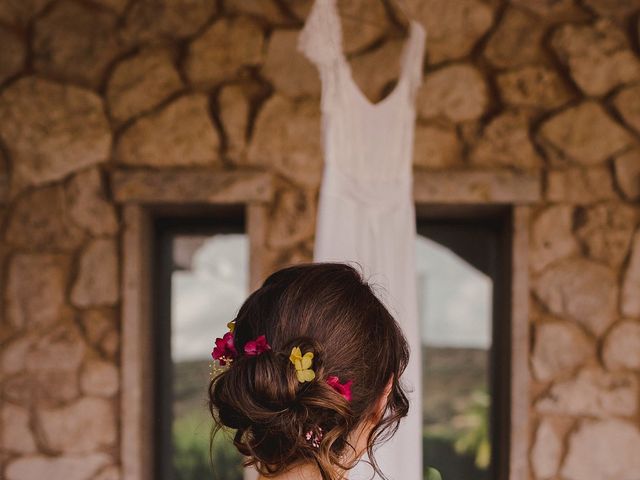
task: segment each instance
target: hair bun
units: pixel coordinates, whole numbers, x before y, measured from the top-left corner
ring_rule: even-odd
[[[272,272],[259,288],[253,291],[238,310],[233,327],[233,344],[238,352],[229,368],[213,378],[209,387],[209,407],[215,423],[213,434],[223,426],[236,430],[234,443],[240,452],[248,457],[244,465],[254,465],[265,476],[282,473],[295,463],[306,462],[317,465],[323,480],[334,479],[336,468],[349,469],[362,452],[352,452],[351,434],[363,434],[355,428],[362,423],[367,428],[366,449],[376,474],[385,478],[376,465],[373,449],[389,433],[393,433],[408,410],[408,399],[399,380],[407,365],[409,354],[407,343],[398,324],[360,272],[347,263],[322,262],[295,265]],[[378,415],[380,400],[386,395],[383,415]]]
[[[234,367],[238,369],[245,369],[247,376],[245,386],[255,402],[268,409],[278,411],[288,408],[296,398],[296,385],[290,381],[288,358],[283,352],[276,352],[269,350],[259,355],[251,357],[243,357]]]
[[[228,369],[214,379],[210,386],[210,395],[212,412],[222,426],[237,430],[235,444],[243,454],[258,457],[264,465],[279,463],[287,456],[289,461],[296,458],[314,456],[320,445],[306,438],[304,433],[319,427],[323,432],[323,444],[337,452],[341,451],[346,441],[346,434],[352,426],[353,417],[348,402],[335,391],[323,378],[322,348],[318,343],[306,337],[290,339],[281,350],[267,350],[256,356],[240,355]],[[296,369],[289,359],[293,347],[299,347],[302,353],[313,352],[312,367],[316,373],[314,381],[300,382],[296,374]]]
[[[296,371],[290,360],[291,350],[295,346],[299,347],[303,353],[312,352],[314,357],[312,367],[317,375],[322,373],[322,358],[320,345],[310,339],[305,337],[292,339],[288,342],[283,349],[276,351],[269,349],[257,355],[241,355],[236,358],[231,367],[221,374],[215,383],[214,392],[228,404],[236,404],[241,411],[253,411],[250,417],[251,421],[270,421],[272,413],[279,413],[286,409],[295,409],[295,403],[299,398],[300,393],[308,389],[309,385],[303,385],[297,380]]]
[[[210,388],[211,398],[216,398],[215,402],[220,420],[227,427],[237,429],[244,428],[254,423],[268,423],[281,411],[287,409],[287,404],[295,398],[295,391],[291,392],[284,380],[283,363],[279,355],[271,351],[266,351],[256,356],[250,356],[242,355],[235,359],[231,367],[226,370],[214,379]]]

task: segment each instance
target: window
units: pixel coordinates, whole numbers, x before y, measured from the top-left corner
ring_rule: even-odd
[[[465,479],[490,480],[506,478],[502,473],[507,454],[494,446],[504,443],[508,401],[503,394],[508,372],[503,366],[509,354],[505,344],[508,332],[508,299],[504,291],[509,254],[506,221],[501,215],[479,221],[419,217],[416,250],[418,292],[423,351],[423,442],[425,465],[435,467],[446,480]],[[155,220],[154,329],[155,360],[154,477],[161,480],[192,480],[211,477],[209,454],[210,417],[208,413],[206,392],[213,340],[226,330],[226,323],[233,318],[249,292],[248,242],[242,212],[230,212],[195,218],[161,217]],[[240,457],[228,438],[219,436],[213,450],[214,478],[240,480],[244,477]]]
[[[167,172],[119,170],[112,172],[111,185],[114,197],[122,207],[123,216],[122,253],[122,387],[120,404],[121,438],[119,453],[124,478],[140,480],[172,478],[174,472],[161,467],[171,464],[171,417],[155,410],[156,404],[171,405],[171,394],[164,399],[154,391],[157,385],[154,373],[171,371],[158,363],[153,336],[163,337],[163,353],[170,352],[170,297],[171,287],[170,274],[161,275],[160,248],[160,222],[155,226],[155,219],[180,212],[200,215],[204,221],[194,223],[198,233],[212,236],[221,233],[216,229],[223,226],[222,219],[235,218],[233,233],[247,232],[251,245],[250,275],[253,289],[258,287],[272,266],[265,253],[270,204],[274,196],[273,179],[270,173],[227,171],[203,172],[186,169]],[[441,172],[417,170],[415,174],[414,198],[416,202],[420,234],[464,257],[458,250],[424,228],[450,223],[461,218],[456,211],[473,212],[482,206],[491,217],[498,237],[496,277],[493,281],[491,364],[489,368],[491,401],[489,426],[491,431],[491,479],[525,478],[530,470],[527,460],[530,447],[529,326],[528,230],[531,205],[541,200],[541,179],[536,173],[507,171]],[[220,208],[228,209],[232,205],[237,208],[233,215],[209,215],[210,211]],[[426,462],[443,469],[436,460],[433,448],[426,448]],[[183,218],[176,221],[188,229],[177,229],[182,233],[191,233]],[[172,393],[166,387],[161,393]]]
[[[199,480],[212,477],[209,453],[209,439],[212,422],[207,406],[207,391],[213,342],[227,330],[226,324],[235,317],[240,306],[248,294],[249,278],[249,247],[242,214],[231,212],[206,218],[160,218],[155,223],[157,269],[155,291],[155,326],[153,330],[156,362],[155,383],[155,404],[156,412],[154,428],[156,442],[153,478],[161,480]],[[229,480],[240,480],[244,477],[240,455],[232,444],[229,436],[218,435],[214,444],[213,457],[214,478]]]
[[[495,445],[507,445],[505,423],[508,418],[508,401],[503,394],[508,373],[508,349],[504,346],[508,338],[508,325],[507,264],[509,258],[507,218],[499,213],[473,220],[450,218],[418,218],[418,233],[416,246],[417,278],[423,361],[423,443],[425,474],[428,466],[437,469],[445,480],[471,479],[488,480],[507,478],[505,463],[508,454]]]

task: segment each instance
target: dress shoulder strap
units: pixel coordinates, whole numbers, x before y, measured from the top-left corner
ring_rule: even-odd
[[[334,64],[339,61],[342,55],[342,37],[340,21],[336,9],[335,0],[315,0],[313,4],[310,12],[298,37],[297,45],[297,49],[303,53],[320,68],[326,67]]]
[[[409,84],[410,88],[410,92],[413,99],[423,80],[423,66],[425,51],[427,33],[425,28],[421,23],[416,20],[412,20],[410,28],[414,29],[406,59],[407,65],[406,65]]]

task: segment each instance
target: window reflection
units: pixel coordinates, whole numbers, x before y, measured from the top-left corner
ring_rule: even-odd
[[[493,282],[491,278],[444,246],[423,236],[418,236],[416,247],[417,279],[423,358],[423,438],[425,466],[435,467],[445,480],[488,479],[491,459],[489,422],[491,402],[489,364],[492,342],[492,310]],[[425,478],[429,477],[425,467]]]
[[[207,408],[207,388],[209,380],[209,367],[214,339],[226,331],[228,322],[234,318],[241,304],[248,294],[248,240],[245,234],[220,234],[212,236],[177,235],[172,238],[172,259],[174,267],[171,279],[171,354],[173,365],[173,414],[172,431],[174,480],[201,480],[207,478],[230,480],[242,480],[241,459],[230,439],[218,434],[213,451],[213,478],[209,458],[209,438],[212,421]]]

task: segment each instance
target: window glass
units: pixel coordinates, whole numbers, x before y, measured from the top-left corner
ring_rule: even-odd
[[[171,276],[171,357],[173,366],[172,405],[173,478],[177,480],[200,480],[212,477],[209,459],[209,439],[212,422],[207,405],[207,394],[212,350],[215,338],[223,335],[227,330],[226,324],[235,317],[240,306],[248,294],[248,237],[243,234],[218,234],[211,236],[189,235],[175,235],[172,240],[172,254],[173,268]],[[228,436],[217,435],[213,452],[213,478],[228,480],[242,480],[241,458]]]
[[[445,246],[419,234],[416,246],[416,261],[423,358],[423,440],[425,465],[435,467],[445,480],[467,479],[482,480],[490,478],[491,447],[489,422],[491,405],[490,362],[492,343],[492,313],[493,279]],[[238,309],[248,294],[248,238],[245,234],[227,233],[212,235],[173,235],[172,240],[171,300],[172,424],[173,479],[182,480],[212,478],[209,460],[209,439],[211,419],[207,409],[206,388],[208,384],[213,341],[227,330],[226,323],[235,317]],[[243,477],[240,456],[228,437],[220,435],[213,448],[214,479],[239,480]],[[425,467],[425,479],[430,478]]]
[[[445,480],[489,479],[491,456],[490,431],[489,427],[491,399],[489,384],[490,380],[489,368],[492,343],[492,309],[493,281],[489,276],[476,268],[448,248],[422,235],[418,235],[416,247],[417,278],[423,361],[423,442],[425,466],[425,479],[437,478],[437,474],[429,476],[429,467],[434,467]],[[473,236],[467,240],[473,242]]]

